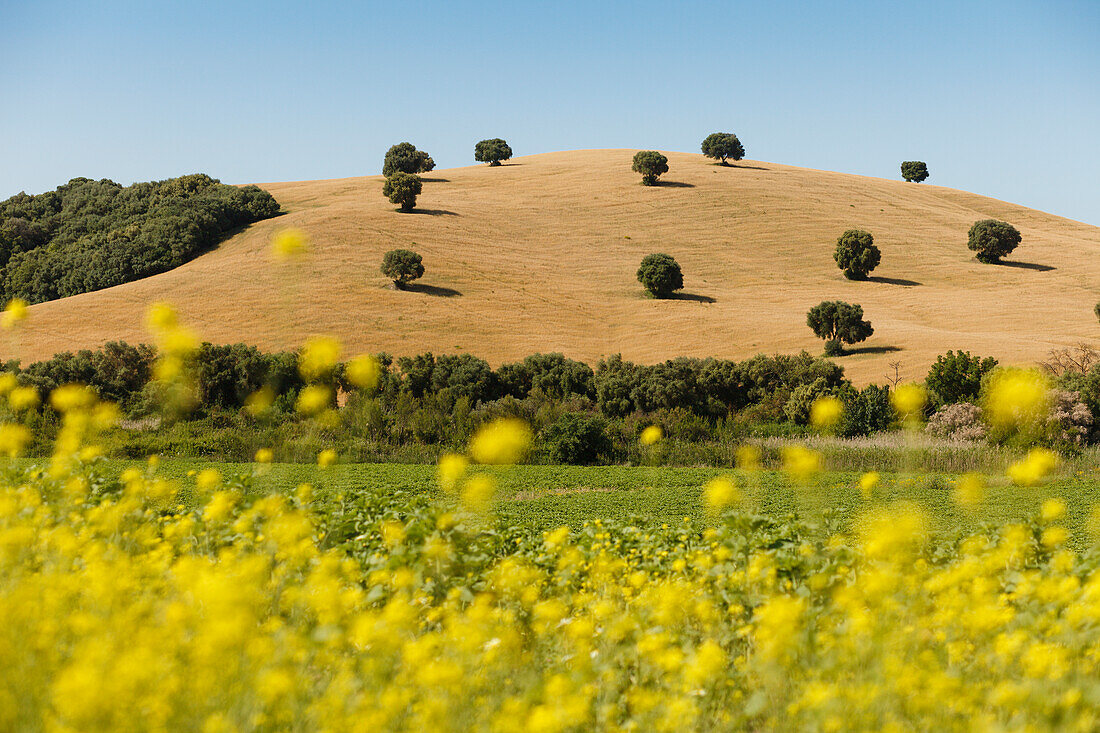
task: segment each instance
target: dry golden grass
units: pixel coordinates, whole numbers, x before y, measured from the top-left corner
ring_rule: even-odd
[[[650,363],[681,355],[743,358],[759,352],[821,352],[823,345],[805,326],[806,309],[827,298],[861,303],[876,335],[839,361],[857,382],[882,381],[891,361],[900,361],[902,378],[920,379],[937,353],[960,348],[1015,364],[1040,360],[1050,348],[1091,340],[1099,328],[1092,310],[1100,280],[1100,229],[1027,208],[942,187],[745,161],[727,169],[694,154],[672,153],[663,186],[644,188],[630,168],[633,150],[597,150],[552,153],[519,158],[502,167],[475,166],[428,173],[417,213],[401,214],[382,197],[380,176],[265,185],[289,213],[250,227],[204,256],[170,272],[126,285],[35,306],[17,348],[24,361],[112,340],[146,341],[144,309],[158,299],[175,303],[186,321],[212,342],[250,342],[265,348],[293,348],[311,334],[330,333],[341,337],[352,352],[470,352],[497,364],[536,352],[557,351],[592,363],[618,351],[629,360]],[[1007,219],[1024,234],[1011,266],[980,265],[966,247],[967,231],[975,219]],[[883,256],[873,282],[848,282],[831,259],[837,235],[854,226],[872,231]],[[685,296],[679,300],[647,300],[634,276],[641,257],[652,252],[672,253],[685,271]],[[378,270],[383,252],[400,246],[422,253],[427,272],[418,291],[396,292]],[[267,248],[272,232],[294,225],[312,237],[312,255],[290,266],[273,264]]]

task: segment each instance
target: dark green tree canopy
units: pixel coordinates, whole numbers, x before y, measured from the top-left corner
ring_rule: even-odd
[[[879,264],[881,257],[880,250],[873,244],[873,237],[869,232],[853,229],[846,231],[838,238],[834,258],[838,266],[844,273],[845,277],[854,280],[866,280],[868,275]]]
[[[848,344],[858,343],[865,340],[873,334],[873,328],[869,321],[863,320],[863,311],[861,305],[835,301],[825,301],[814,307],[807,313],[807,324],[820,339],[841,341]]]
[[[385,253],[381,266],[381,272],[393,281],[396,288],[401,289],[408,283],[423,276],[425,269],[422,263],[422,257],[418,253],[405,249],[396,249]]]
[[[422,191],[422,179],[416,175],[398,171],[386,177],[383,186],[383,193],[391,203],[399,204],[402,211],[412,211],[415,206],[417,197]]]
[[[639,151],[634,155],[633,160],[632,171],[642,174],[642,183],[649,186],[656,185],[659,176],[669,170],[667,157],[657,151]]]
[[[391,147],[386,153],[382,170],[382,175],[387,177],[396,172],[412,174],[432,171],[435,166],[433,159],[425,152],[417,149],[411,143],[403,142]]]
[[[976,221],[969,231],[968,247],[975,252],[978,260],[984,263],[995,263],[1013,251],[1020,243],[1022,239],[1020,232],[1008,222],[990,219]]]
[[[270,194],[254,186],[232,187],[201,173],[162,181],[138,183],[126,187],[109,180],[74,179],[52,191],[38,195],[19,194],[0,203],[0,303],[18,296],[34,303],[97,290],[150,276],[182,265],[221,241],[234,229],[277,214],[280,206]]]
[[[509,160],[512,156],[512,150],[505,140],[498,138],[483,140],[475,144],[475,160],[479,162],[487,162],[492,166],[499,166],[502,161]]]
[[[671,295],[673,291],[683,289],[683,278],[680,266],[672,256],[661,253],[649,254],[643,259],[637,272],[637,278],[643,285],[647,291],[656,297],[661,298]]]
[[[983,376],[994,369],[998,362],[992,357],[981,358],[964,351],[955,352],[950,351],[939,356],[931,367],[925,381],[926,386],[944,403],[954,403],[974,400],[979,396]]]
[[[926,163],[922,161],[906,161],[901,164],[901,171],[903,179],[908,182],[923,182],[929,177],[929,173]]]
[[[744,157],[746,151],[736,135],[732,133],[715,133],[709,134],[702,142],[701,149],[705,157],[716,159],[723,165],[728,165],[727,159],[740,160]]]

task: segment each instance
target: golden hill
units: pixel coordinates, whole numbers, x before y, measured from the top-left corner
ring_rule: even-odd
[[[558,351],[589,363],[619,351],[628,359],[649,364],[679,355],[742,358],[761,352],[823,351],[805,324],[806,309],[825,299],[861,303],[876,334],[840,362],[857,382],[882,381],[891,361],[900,361],[902,378],[919,380],[938,353],[959,348],[1016,364],[1041,360],[1051,348],[1091,340],[1100,328],[1092,311],[1100,282],[1100,229],[1024,207],[952,189],[750,161],[722,168],[696,154],[673,153],[661,187],[643,187],[630,168],[633,150],[592,150],[520,157],[501,167],[475,166],[428,173],[417,213],[400,214],[381,196],[381,176],[265,185],[288,213],[251,226],[216,249],[173,271],[125,285],[35,306],[13,349],[24,362],[113,340],[144,341],[144,310],[154,301],[169,300],[204,338],[216,342],[250,342],[267,349],[295,347],[311,334],[337,334],[352,352],[469,352],[497,364],[538,352]],[[883,255],[872,282],[846,282],[831,257],[837,236],[848,227],[870,230]],[[1023,242],[1005,266],[982,265],[966,247],[967,229],[980,218],[1007,219],[1023,233]],[[642,256],[665,251],[679,260],[685,275],[684,296],[677,300],[647,300],[634,276]],[[422,253],[427,272],[415,291],[394,291],[378,270],[383,253],[398,246]],[[274,231],[293,225],[309,233],[312,254],[290,266],[273,264],[267,246]]]

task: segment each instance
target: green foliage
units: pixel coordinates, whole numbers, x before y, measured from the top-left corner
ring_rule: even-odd
[[[608,436],[606,420],[598,415],[582,413],[566,413],[542,432],[542,440],[554,461],[574,465],[585,465],[595,463],[602,457],[608,456],[612,449],[611,442]]]
[[[862,230],[852,229],[846,231],[838,238],[834,258],[838,266],[844,273],[845,277],[852,280],[866,280],[868,275],[880,264],[881,255],[880,250],[873,244],[873,236],[868,232]]]
[[[715,133],[709,134],[702,142],[701,149],[705,157],[719,160],[722,165],[728,165],[727,159],[740,160],[744,157],[746,151],[736,135],[732,133]]]
[[[838,391],[844,404],[845,408],[839,433],[846,437],[864,436],[890,429],[895,419],[895,411],[890,401],[890,391],[888,387],[868,384],[861,392],[849,386]]]
[[[497,371],[502,387],[503,393],[521,399],[536,391],[552,399],[561,399],[577,396],[595,399],[594,372],[590,366],[584,363],[568,359],[559,353],[529,355],[521,362],[503,364]]]
[[[683,288],[683,278],[680,266],[671,255],[658,253],[648,255],[643,259],[637,272],[637,279],[650,294],[658,298],[664,298]]]
[[[841,356],[845,353],[842,342],[838,339],[834,338],[826,340],[824,350],[824,355],[827,357],[837,357]]]
[[[997,360],[991,357],[982,358],[961,350],[958,352],[950,351],[938,357],[926,376],[925,385],[942,403],[949,404],[974,400],[979,396],[984,375],[992,371],[997,364]]]
[[[382,171],[383,176],[388,177],[398,172],[413,174],[424,172],[430,172],[435,166],[433,159],[425,152],[417,149],[411,143],[403,142],[391,147],[385,155]]]
[[[502,161],[509,160],[512,156],[512,150],[505,140],[498,138],[481,140],[475,146],[475,160],[479,162],[487,162],[492,166],[499,166]]]
[[[405,249],[396,249],[385,253],[380,269],[383,274],[394,282],[395,287],[402,289],[408,283],[423,276],[425,269],[422,263],[422,258],[418,253]]]
[[[807,324],[819,338],[828,340],[835,339],[851,345],[863,341],[873,334],[873,328],[868,321],[863,320],[863,311],[861,306],[837,301],[825,301],[814,307],[807,313]]]
[[[922,161],[904,161],[901,165],[901,171],[903,179],[908,182],[923,182],[929,177],[929,173],[926,163]]]
[[[397,362],[403,377],[402,388],[415,397],[421,398],[427,395],[443,393],[449,400],[465,397],[472,405],[496,399],[500,396],[500,379],[486,361],[468,354],[434,356],[431,352],[413,357],[400,357]]]
[[[976,221],[969,231],[968,248],[976,253],[977,259],[984,263],[995,263],[1013,251],[1020,243],[1022,239],[1020,232],[1008,222],[990,219]]]
[[[382,192],[391,203],[399,204],[402,211],[408,212],[414,209],[417,197],[422,191],[422,179],[417,175],[398,171],[387,176],[384,182]]]
[[[271,357],[261,352],[254,346],[242,344],[218,345],[203,343],[200,348],[196,360],[199,402],[205,408],[240,408],[251,394],[267,385],[271,364]]]
[[[798,425],[804,425],[808,424],[813,403],[821,397],[832,395],[835,390],[822,378],[818,378],[812,382],[801,384],[793,390],[783,408],[783,412],[789,421]]]
[[[633,158],[632,171],[642,174],[642,184],[649,186],[656,185],[660,176],[669,170],[667,157],[657,151],[638,151]]]
[[[24,384],[36,387],[43,401],[53,389],[66,384],[78,383],[93,387],[101,399],[115,402],[127,409],[135,405],[151,375],[156,350],[146,345],[133,346],[122,342],[108,342],[100,350],[94,351],[84,349],[75,353],[63,352],[56,354],[50,359],[33,363],[19,374],[20,381]]]
[[[0,203],[0,301],[20,297],[32,302],[40,302],[105,288],[163,272],[183,264],[219,242],[237,228],[278,214],[279,205],[270,194],[254,186],[229,186],[201,173],[157,182],[136,183],[126,188],[112,181],[75,178],[54,191],[36,195],[19,194]]]

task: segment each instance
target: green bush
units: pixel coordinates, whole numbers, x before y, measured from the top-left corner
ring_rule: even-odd
[[[595,399],[594,373],[592,368],[585,363],[568,359],[559,353],[529,355],[521,362],[504,364],[497,370],[504,393],[522,399],[536,390],[550,399],[563,399],[574,396],[580,396]]]
[[[1013,251],[1020,243],[1022,239],[1020,232],[1008,222],[990,219],[976,221],[969,231],[968,245],[969,249],[976,252],[977,259],[984,263],[998,263],[1000,259]]]
[[[385,155],[382,171],[383,176],[388,177],[397,172],[412,174],[432,171],[435,166],[433,159],[425,152],[417,149],[411,143],[403,142],[391,147]]]
[[[863,311],[861,306],[837,301],[825,301],[814,307],[807,313],[807,324],[818,337],[827,340],[837,340],[849,344],[854,344],[865,340],[874,333],[870,322],[863,320]]]
[[[839,433],[845,437],[863,436],[887,430],[893,425],[895,412],[890,400],[890,391],[887,386],[869,385],[861,391],[848,387],[839,391],[845,407]]]
[[[423,276],[425,269],[422,263],[422,258],[418,253],[405,249],[396,249],[385,253],[380,270],[385,276],[391,279],[397,289],[402,289],[410,282]]]
[[[901,171],[903,179],[908,182],[923,182],[929,177],[929,173],[926,163],[922,161],[906,161],[901,164]]]
[[[800,385],[793,390],[783,408],[784,414],[789,421],[798,425],[805,425],[809,423],[811,409],[815,401],[822,397],[833,394],[833,390],[824,378],[819,378],[814,381]]]
[[[657,151],[639,151],[634,155],[633,160],[632,171],[642,174],[642,184],[649,186],[656,185],[660,176],[669,170],[667,157]]]
[[[402,172],[395,172],[385,178],[382,191],[391,203],[399,204],[401,211],[409,212],[414,209],[417,197],[422,191],[422,180],[418,175]]]
[[[640,266],[636,274],[638,280],[651,295],[658,298],[664,298],[683,288],[683,278],[681,269],[675,259],[669,255],[661,253],[649,254],[641,261]]]
[[[993,370],[998,361],[991,357],[982,358],[960,350],[959,352],[949,351],[945,354],[938,356],[925,378],[925,386],[944,404],[973,401],[978,397],[984,375]]]
[[[512,150],[505,140],[498,138],[481,140],[475,146],[475,160],[479,162],[487,162],[492,166],[497,166],[501,165],[501,161],[509,160],[512,156]]]
[[[611,453],[612,447],[608,436],[606,420],[598,415],[582,413],[566,413],[542,432],[542,440],[554,462],[576,465],[592,464]]]
[[[53,191],[37,195],[18,194],[0,203],[0,302],[19,297],[35,303],[97,290],[147,277],[180,266],[218,243],[237,228],[277,215],[280,206],[270,194],[254,186],[228,186],[202,173],[156,182],[137,183],[126,187],[112,181],[75,178]]]
[[[868,232],[861,230],[854,229],[846,231],[838,238],[834,258],[838,266],[844,273],[845,277],[852,280],[866,280],[869,274],[880,263],[881,257],[880,250],[873,244],[873,236]]]
[[[715,133],[709,134],[702,142],[701,149],[705,157],[719,160],[721,165],[728,165],[727,159],[740,160],[745,156],[745,149],[735,134],[731,133]]]
[[[837,357],[841,356],[845,353],[842,342],[838,339],[826,339],[824,350],[824,355],[827,357]]]

